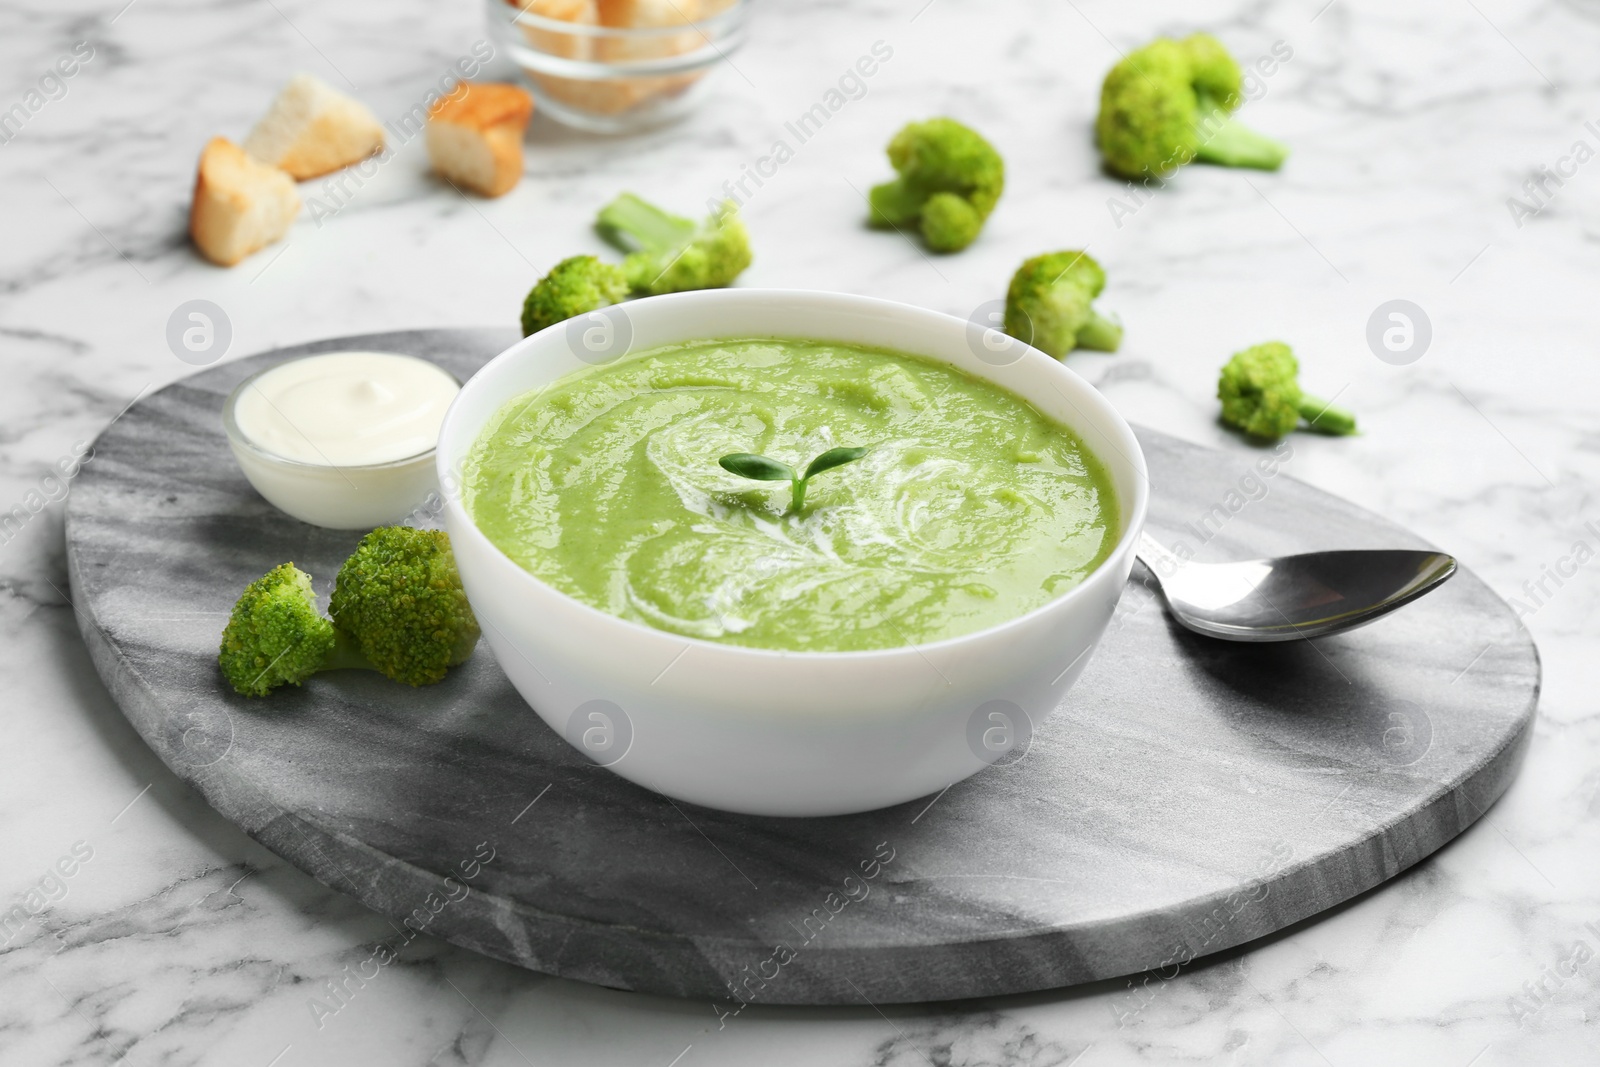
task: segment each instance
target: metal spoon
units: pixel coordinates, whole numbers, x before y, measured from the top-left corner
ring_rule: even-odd
[[[1457,567],[1454,557],[1438,552],[1406,550],[1361,550],[1327,551],[1223,564],[1203,564],[1182,560],[1143,532],[1136,555],[1156,579],[1169,612],[1184,627],[1210,637],[1243,642],[1271,642],[1328,635],[1361,626],[1424,595],[1450,577]]]

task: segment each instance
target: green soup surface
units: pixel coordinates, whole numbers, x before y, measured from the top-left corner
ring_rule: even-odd
[[[1076,586],[1115,546],[1120,525],[1109,476],[1077,436],[1014,395],[952,367],[899,353],[846,344],[787,339],[739,339],[688,343],[655,349],[575,373],[506,404],[487,425],[463,467],[463,503],[481,531],[515,562],[551,586],[601,611],[677,634],[759,648],[795,651],[868,650],[927,643],[976,631],[1025,614]],[[737,451],[761,454],[803,470],[812,457],[836,446],[871,446],[865,457],[812,478],[801,513],[789,515],[790,483],[752,481],[721,469],[718,458]]]

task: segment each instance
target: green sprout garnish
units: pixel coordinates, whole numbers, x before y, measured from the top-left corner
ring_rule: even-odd
[[[799,474],[790,465],[761,455],[749,453],[734,453],[721,457],[718,462],[723,469],[742,477],[763,481],[790,481],[792,489],[789,511],[797,514],[803,507],[807,483],[812,476],[860,459],[871,450],[866,447],[839,447],[828,450],[814,458],[806,468],[804,474]]]

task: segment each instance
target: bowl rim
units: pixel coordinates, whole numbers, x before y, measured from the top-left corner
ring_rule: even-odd
[[[511,7],[517,10],[505,21],[507,25],[526,25],[548,32],[570,36],[602,39],[645,40],[681,35],[686,32],[735,27],[742,21],[749,0],[733,0],[724,8],[705,18],[662,26],[640,27],[618,27],[556,19],[530,10],[531,3],[522,3],[517,0],[488,0],[492,12]]]
[[[1123,569],[1121,563],[1134,553],[1147,516],[1150,486],[1146,459],[1129,423],[1092,383],[1044,352],[1018,341],[1022,360],[1040,361],[1081,389],[1109,415],[1110,436],[1123,438],[1116,450],[1133,475],[1134,500],[1119,502],[1123,528],[1114,549],[1071,589],[1026,612],[981,629],[932,641],[861,650],[807,650],[766,648],[733,644],[661,629],[603,611],[554,587],[509,558],[477,525],[463,504],[460,472],[488,420],[476,427],[459,457],[448,456],[442,446],[453,434],[455,420],[462,418],[463,402],[482,388],[492,369],[514,361],[537,346],[537,340],[567,327],[562,321],[525,337],[493,357],[468,379],[447,411],[440,432],[436,461],[444,508],[457,527],[479,540],[502,569],[508,568],[538,593],[595,620],[599,626],[622,626],[642,640],[699,649],[718,656],[773,661],[822,662],[919,657],[969,644],[1002,638],[1011,631],[1031,627],[1041,616],[1062,611],[1089,595],[1087,590]],[[800,299],[836,303],[840,309],[908,315],[966,331],[973,323],[952,315],[897,301],[822,290],[787,288],[741,288],[691,291],[629,300],[627,307],[736,300]],[[1033,400],[1002,382],[983,379],[1031,404]],[[908,350],[906,354],[942,363],[948,362],[937,356]],[[507,396],[494,409],[490,418],[514,398]],[[585,368],[575,368],[550,380],[558,381]],[[1081,439],[1086,435],[1076,426],[1066,423]],[[1111,464],[1095,450],[1096,457],[1109,468]],[[716,334],[710,332],[701,338],[714,341]]]
[[[451,403],[452,407],[466,385],[457,375],[435,362],[424,357],[398,352],[381,352],[375,349],[332,349],[294,356],[252,373],[237,384],[224,401],[222,418],[225,434],[231,446],[261,461],[293,471],[318,472],[377,471],[413,465],[437,453],[437,444],[400,458],[365,464],[339,464],[299,460],[276,453],[253,440],[237,425],[236,411],[238,400],[259,379],[285,366],[308,359],[355,353],[384,355],[421,362],[446,375],[456,384],[457,392]]]

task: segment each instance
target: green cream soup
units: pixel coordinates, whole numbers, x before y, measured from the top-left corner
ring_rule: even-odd
[[[843,344],[783,339],[703,341],[656,349],[574,374],[507,404],[484,429],[464,468],[464,503],[480,530],[509,557],[543,581],[597,609],[677,634],[766,649],[832,651],[891,648],[963,635],[1020,616],[1071,589],[1107,556],[1117,542],[1118,508],[1105,469],[1074,434],[1016,396],[953,368],[894,352]],[[746,480],[719,467],[720,456],[754,452],[803,469],[812,457],[839,446],[871,446],[866,457],[814,476],[800,513],[789,513],[790,484]]]

